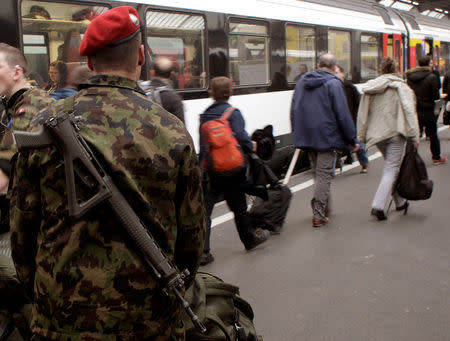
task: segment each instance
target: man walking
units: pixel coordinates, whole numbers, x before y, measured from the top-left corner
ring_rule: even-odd
[[[430,149],[432,156],[432,163],[438,165],[446,162],[447,156],[441,156],[441,148],[437,130],[438,115],[435,115],[435,103],[434,101],[440,98],[440,84],[438,79],[432,70],[432,59],[427,55],[419,58],[419,66],[413,69],[407,71],[407,83],[413,90],[416,96],[416,101],[420,130],[421,131],[425,130],[426,136],[430,137]]]
[[[311,202],[313,214],[312,223],[313,227],[319,227],[328,223],[330,188],[336,150],[343,150],[351,146],[353,151],[360,149],[356,137],[356,131],[348,107],[343,87],[342,82],[334,73],[336,62],[335,56],[331,54],[325,54],[319,57],[319,69],[305,74],[296,85],[291,106],[291,122],[293,131],[295,147],[304,149],[309,151],[312,166],[315,176],[314,196]]]
[[[133,246],[109,204],[102,201],[80,218],[75,219],[69,215],[65,174],[62,156],[52,148],[20,152],[18,156],[12,191],[11,206],[12,253],[19,277],[33,301],[31,327],[36,340],[184,340],[184,330],[180,312],[181,306],[172,293],[165,294]],[[200,169],[192,141],[183,124],[172,115],[150,101],[137,84],[145,56],[141,38],[139,15],[133,7],[119,5],[92,20],[80,44],[80,55],[87,56],[88,66],[96,74],[81,86],[78,94],[57,102],[39,113],[34,125],[37,131],[41,129],[40,123],[64,110],[72,109],[79,120],[79,133],[89,144],[108,174],[169,259],[180,269],[188,269],[191,275],[187,280],[187,285],[191,282],[198,268],[204,242],[205,215],[202,195]],[[76,190],[81,196],[89,198],[93,191],[84,181],[77,181]]]
[[[149,81],[142,82],[141,85],[146,92],[150,97],[154,101],[161,105],[165,110],[174,115],[184,122],[184,110],[182,100],[179,94],[176,93],[171,85],[170,77],[174,69],[173,62],[168,57],[162,56],[157,56],[153,64],[154,77]]]

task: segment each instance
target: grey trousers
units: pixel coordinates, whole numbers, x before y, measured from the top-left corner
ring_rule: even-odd
[[[330,200],[330,187],[334,168],[335,152],[323,152],[311,151],[309,155],[314,176],[315,185],[314,186],[314,197],[311,203],[314,217],[323,220],[325,219],[325,210],[329,208]]]
[[[406,141],[405,137],[399,135],[376,144],[382,154],[385,161],[383,172],[380,182],[372,203],[372,208],[380,210],[385,210],[389,199],[392,193],[394,200],[396,207],[402,206],[405,202],[405,199],[400,196],[394,189],[393,193],[393,186],[398,177],[400,165],[403,157]]]

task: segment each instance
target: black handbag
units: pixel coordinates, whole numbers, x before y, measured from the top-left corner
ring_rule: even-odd
[[[267,186],[274,186],[279,180],[269,167],[268,167],[264,161],[260,159],[256,153],[252,152],[247,155],[248,165],[246,171],[246,179],[241,186],[246,194],[259,197],[264,200],[268,200]]]
[[[408,141],[400,169],[398,178],[395,187],[399,195],[408,200],[425,200],[431,197],[433,189],[433,181],[428,178],[426,167],[424,162],[418,153],[411,141]]]

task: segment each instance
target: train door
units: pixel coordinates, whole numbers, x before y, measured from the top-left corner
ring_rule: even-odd
[[[395,61],[396,67],[396,71],[399,75],[403,75],[404,69],[404,45],[402,35],[398,34],[389,34],[383,33],[383,57],[392,57]]]
[[[425,41],[425,55],[429,55],[432,56],[433,64],[434,69],[438,71],[439,71],[440,63],[440,41],[433,40],[432,38],[426,38]]]
[[[410,68],[414,68],[414,67],[418,66],[418,60],[423,54],[423,40],[421,39],[417,39],[411,38],[410,41],[409,45],[410,53]]]

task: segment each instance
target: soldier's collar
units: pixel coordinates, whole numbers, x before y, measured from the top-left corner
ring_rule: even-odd
[[[20,89],[13,94],[7,102],[7,109],[11,109],[24,92],[25,92],[31,88],[23,88],[21,89]]]
[[[92,77],[85,83],[79,85],[79,90],[86,88],[102,86],[107,87],[113,87],[118,88],[129,89],[141,93],[145,95],[143,91],[138,85],[136,81],[128,78],[117,75],[105,74],[107,75],[96,75]]]

